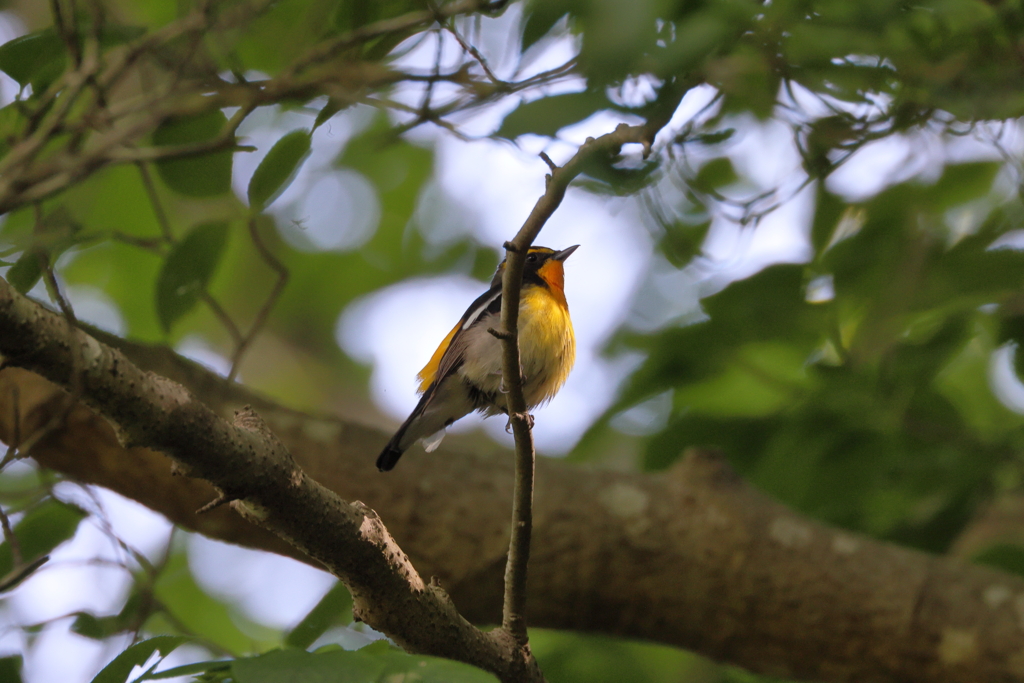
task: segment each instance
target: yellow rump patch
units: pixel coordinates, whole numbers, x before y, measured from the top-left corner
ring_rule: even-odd
[[[421,381],[417,392],[424,393],[435,380],[441,360],[449,347],[452,340],[458,331],[462,323],[461,319],[446,336],[422,370],[418,373],[417,378]]]

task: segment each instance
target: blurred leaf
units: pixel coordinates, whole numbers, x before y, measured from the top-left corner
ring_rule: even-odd
[[[207,223],[198,226],[176,244],[165,260],[157,281],[156,296],[156,307],[159,318],[165,332],[169,332],[175,322],[190,311],[197,303],[220,262],[228,238],[228,225],[224,223]]]
[[[194,663],[171,668],[162,671],[147,673],[136,679],[133,683],[149,680],[160,680],[196,674],[215,673],[220,673],[229,671],[233,660],[215,660]],[[193,681],[203,681],[208,677],[197,676]]]
[[[691,186],[702,192],[712,192],[717,189],[731,184],[737,181],[738,177],[730,159],[726,157],[719,157],[703,165],[697,174],[690,182]]]
[[[988,194],[992,187],[995,177],[1002,165],[995,162],[975,162],[969,163],[947,165],[938,181],[928,190],[928,195],[934,204],[935,210],[940,211],[980,198]]]
[[[27,562],[33,560],[49,553],[62,543],[75,536],[79,523],[88,515],[80,508],[49,498],[42,503],[27,511],[21,521],[15,525],[13,530],[20,543],[23,559]],[[6,576],[14,569],[12,552],[8,543],[4,542],[0,547],[0,576]]]
[[[310,152],[311,138],[310,132],[305,129],[298,129],[287,134],[277,141],[255,170],[248,187],[248,198],[251,210],[260,211],[275,200],[292,181]]]
[[[314,131],[329,120],[336,114],[348,106],[348,105],[334,98],[328,98],[327,102],[322,109],[318,112],[314,122],[313,131]]]
[[[211,641],[228,652],[235,653],[250,652],[270,642],[270,638],[265,638],[262,642],[251,634],[260,632],[259,627],[232,613],[224,603],[208,595],[195,581],[189,569],[186,553],[174,552],[156,583],[155,595],[175,619],[173,623],[156,614],[146,623],[145,630],[151,632],[180,633],[179,628],[183,627],[188,634]],[[246,625],[246,633],[239,628],[239,623]]]
[[[552,136],[560,129],[574,123],[584,120],[596,112],[611,106],[604,94],[600,92],[587,91],[540,98],[530,102],[522,103],[505,118],[495,135],[513,140],[520,135],[529,134]]]
[[[824,183],[818,183],[815,212],[811,229],[811,242],[816,254],[821,254],[832,241],[842,220],[848,215],[852,221],[854,209],[839,197],[827,190]]]
[[[547,1],[531,2],[524,22],[521,48],[524,52],[548,34],[551,30],[566,14],[569,3],[552,0]]]
[[[11,285],[20,293],[25,294],[37,284],[42,276],[43,270],[40,263],[40,254],[34,250],[30,250],[23,253],[7,273],[6,278]]]
[[[357,652],[373,658],[384,665],[383,671],[377,680],[383,683],[395,681],[423,683],[494,683],[497,679],[492,675],[473,666],[441,658],[407,654],[383,641],[378,641],[363,648]]]
[[[154,653],[158,653],[161,657],[165,657],[176,648],[190,639],[176,636],[158,636],[135,644],[121,653],[92,679],[92,683],[126,683],[133,669],[137,666],[143,666]]]
[[[90,612],[80,612],[75,615],[75,619],[71,626],[71,631],[84,637],[101,640],[123,632],[139,624],[146,615],[139,612],[153,608],[152,601],[147,589],[141,589],[137,583],[133,588],[121,610],[116,614],[98,617]]]
[[[626,682],[661,683],[674,683],[719,680],[708,675],[701,675],[707,667],[701,658],[677,648],[610,637],[542,629],[531,629],[530,638],[531,649],[549,681],[576,681],[590,683],[622,683]]]
[[[231,151],[219,151],[201,155],[159,160],[155,162],[158,173],[168,187],[184,195],[194,197],[208,197],[228,193],[231,189],[232,155]],[[221,111],[216,110],[194,116],[168,120],[153,132],[153,144],[157,146],[169,146],[174,147],[192,145],[216,139],[227,126],[227,118]]]
[[[0,46],[0,68],[23,87],[31,84],[36,94],[40,94],[64,71],[66,60],[66,46],[53,27],[43,30],[16,38]]]
[[[732,138],[736,131],[735,127],[721,130],[710,133],[703,133],[695,135],[687,139],[687,142],[691,140],[701,144],[709,146],[722,143]]]
[[[617,196],[624,196],[637,193],[643,188],[649,186],[656,177],[654,173],[661,165],[656,162],[648,162],[636,167],[616,167],[611,159],[590,159],[581,171],[583,179],[575,182],[576,185],[583,187],[592,192]]]
[[[26,293],[39,281],[43,273],[43,263],[52,264],[62,254],[80,240],[81,227],[69,214],[65,207],[60,206],[45,214],[41,220],[33,219],[32,233],[25,250],[6,275],[8,280],[20,293]]]
[[[338,582],[321,599],[318,603],[285,637],[284,644],[291,647],[306,649],[330,628],[335,625],[351,623],[352,597],[344,583]]]
[[[116,632],[109,627],[114,617],[104,617],[100,618],[90,613],[82,612],[77,614],[70,628],[72,632],[87,638],[99,640],[108,637]]]
[[[17,101],[0,108],[0,158],[6,155],[10,148],[10,141],[15,140],[23,131],[29,120],[24,112],[25,104]]]
[[[22,678],[21,673],[23,666],[23,659],[21,655],[11,655],[0,658],[0,683],[22,683]]]
[[[998,544],[989,547],[975,554],[972,558],[973,562],[1021,576],[1024,576],[1024,548],[1015,545],[1003,544]]]
[[[677,221],[665,227],[665,233],[658,245],[661,251],[673,266],[680,268],[686,265],[702,251],[703,244],[711,225],[710,221],[697,224],[693,224]]]
[[[313,654],[293,649],[273,651],[257,657],[234,660],[231,666],[232,674],[237,683],[289,683],[293,681],[302,681],[312,683],[372,683],[378,680],[384,670],[385,663],[378,658],[370,656],[365,653],[338,650]]]

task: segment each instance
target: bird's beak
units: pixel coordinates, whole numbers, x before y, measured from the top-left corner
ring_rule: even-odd
[[[558,261],[565,261],[580,245],[577,244],[557,252],[551,256],[552,259]]]

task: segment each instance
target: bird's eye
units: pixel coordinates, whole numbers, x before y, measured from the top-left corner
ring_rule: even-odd
[[[538,258],[536,254],[528,254],[526,258],[526,262],[530,263],[534,263],[538,260],[536,259]]]

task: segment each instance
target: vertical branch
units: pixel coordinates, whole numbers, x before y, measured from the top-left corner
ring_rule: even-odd
[[[261,307],[251,327],[238,344],[232,358],[232,365],[228,377],[228,381],[232,381],[237,374],[241,360],[250,345],[267,321],[269,314],[286,285],[290,275],[286,266],[269,251],[259,234],[255,217],[249,220],[250,235],[257,250],[264,262],[277,274],[278,278],[266,300]]]
[[[167,215],[163,207],[147,165],[145,161],[136,161],[135,164],[139,172],[149,200],[161,232],[162,241],[166,244],[172,246],[176,243]],[[204,286],[200,294],[200,298],[206,305],[226,330],[237,348],[244,340],[238,327],[228,313],[207,290]]]
[[[532,531],[532,512],[535,464],[535,451],[532,435],[532,417],[528,414],[524,394],[518,338],[518,316],[525,256],[529,243],[522,249],[510,242],[505,242],[506,264],[502,285],[501,332],[496,335],[502,340],[503,384],[506,390],[507,410],[515,439],[515,475],[511,535],[506,567],[502,625],[520,647],[527,646],[528,639],[525,615],[527,572]]]
[[[17,537],[12,528],[9,518],[0,506],[0,527],[2,527],[3,537],[5,541],[9,544],[11,550],[12,564],[15,567],[20,567],[23,562],[23,555],[20,541]]]
[[[502,369],[509,419],[515,438],[515,474],[512,529],[506,567],[502,629],[511,636],[527,660],[533,661],[528,649],[527,625],[525,617],[527,574],[531,538],[535,456],[532,434],[533,417],[528,414],[523,389],[518,340],[518,319],[522,280],[526,254],[546,222],[559,206],[570,183],[589,164],[611,162],[626,143],[642,144],[644,158],[650,155],[655,136],[668,122],[686,91],[683,82],[670,82],[663,85],[647,123],[637,126],[619,124],[615,131],[595,139],[590,137],[564,166],[558,167],[545,153],[540,155],[551,171],[546,178],[546,188],[515,238],[506,244],[506,265],[502,281],[501,329],[491,332],[502,341]]]

